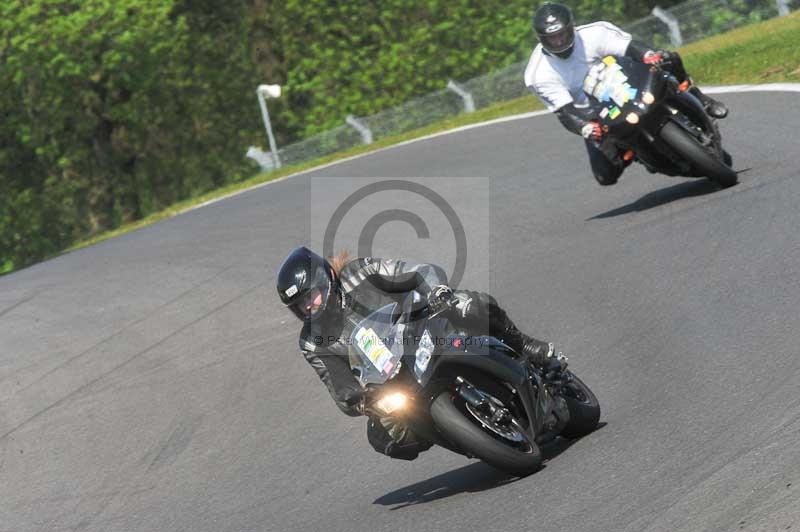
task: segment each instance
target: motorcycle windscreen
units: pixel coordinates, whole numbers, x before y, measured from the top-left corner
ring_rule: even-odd
[[[391,303],[370,314],[355,327],[350,337],[349,350],[351,367],[354,374],[362,386],[369,384],[382,384],[396,375],[400,368],[400,361],[404,352],[403,332],[405,327],[403,324],[395,324],[397,303]]]

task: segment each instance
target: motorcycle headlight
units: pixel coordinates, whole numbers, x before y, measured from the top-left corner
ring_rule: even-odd
[[[639,115],[633,112],[630,112],[626,117],[626,121],[631,124],[637,124],[639,121]]]
[[[649,105],[654,103],[655,101],[655,96],[650,92],[644,92],[641,98],[643,103]]]
[[[383,396],[380,400],[375,403],[376,407],[383,412],[388,415],[400,410],[404,409],[407,403],[407,396],[401,392],[396,392]]]

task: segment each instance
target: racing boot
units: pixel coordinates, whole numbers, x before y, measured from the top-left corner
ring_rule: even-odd
[[[701,91],[697,86],[692,83],[692,84],[688,90],[701,101],[708,115],[717,119],[724,119],[728,114],[728,107],[721,102],[701,92]]]
[[[486,293],[459,290],[454,293],[458,302],[454,307],[455,312],[451,319],[457,324],[465,327],[473,333],[480,334],[488,334],[494,336],[513,349],[517,353],[531,361],[535,366],[549,372],[562,369],[567,366],[563,362],[564,358],[553,357],[553,345],[536,339],[519,331],[504,309],[500,307],[494,297]]]
[[[554,344],[542,341],[527,335],[518,330],[515,326],[511,325],[502,335],[501,340],[528,360],[536,367],[543,370],[548,373],[562,371],[566,368],[566,364],[563,359],[554,356]]]
[[[544,370],[548,378],[552,378],[566,369],[567,365],[566,359],[560,352],[557,356],[554,351],[554,343],[546,343],[526,335],[522,335],[526,338],[523,348],[523,354],[538,368]]]

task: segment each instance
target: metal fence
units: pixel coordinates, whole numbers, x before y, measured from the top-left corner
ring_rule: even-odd
[[[744,25],[770,19],[780,15],[788,14],[792,10],[800,7],[800,0],[690,0],[665,11],[667,16],[676,20],[678,32],[677,39],[665,21],[655,15],[646,17],[626,26],[625,29],[638,39],[652,44],[656,47],[680,46],[703,38],[725,32]]]
[[[368,142],[421,128],[443,119],[529,94],[522,81],[526,60],[487,74],[412,100],[370,116],[357,118],[358,129],[347,124],[278,149],[281,164],[294,164],[315,159]],[[657,47],[676,47],[745,25],[784,15],[800,7],[800,0],[689,0],[667,10],[654,9],[654,14],[622,27],[637,39]],[[261,156],[260,163],[265,170],[272,170],[271,158]],[[443,80],[443,86],[450,80]],[[368,128],[367,136],[363,128]]]

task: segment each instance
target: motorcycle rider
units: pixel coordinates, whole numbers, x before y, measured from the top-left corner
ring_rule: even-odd
[[[632,39],[631,35],[610,23],[602,21],[575,27],[571,9],[561,4],[547,2],[534,12],[533,27],[540,42],[532,53],[524,75],[525,83],[557,117],[566,129],[584,137],[593,174],[600,185],[606,186],[615,184],[630,160],[625,160],[621,151],[612,138],[605,135],[582,87],[590,65],[608,55],[626,56],[646,64],[657,66],[671,73],[686,88],[700,100],[711,117],[721,119],[729,113],[725,105],[702,93],[689,77],[677,52],[655,50],[640,42]]]
[[[411,264],[401,260],[383,260],[369,257],[352,260],[344,253],[328,261],[305,247],[298,247],[284,260],[277,277],[277,289],[280,299],[303,323],[299,339],[300,349],[306,360],[315,370],[341,411],[350,416],[365,415],[366,393],[351,372],[347,343],[354,328],[370,313],[414,290],[424,297],[432,311],[446,312],[450,322],[472,334],[487,334],[496,337],[536,365],[551,371],[562,371],[565,366],[560,357],[553,356],[553,344],[530,337],[518,330],[506,313],[489,294],[472,291],[455,290],[448,286],[446,275],[438,266],[427,264]],[[366,436],[375,450],[391,457],[412,460],[433,444],[415,437],[404,425],[391,418],[378,419],[370,417]]]

